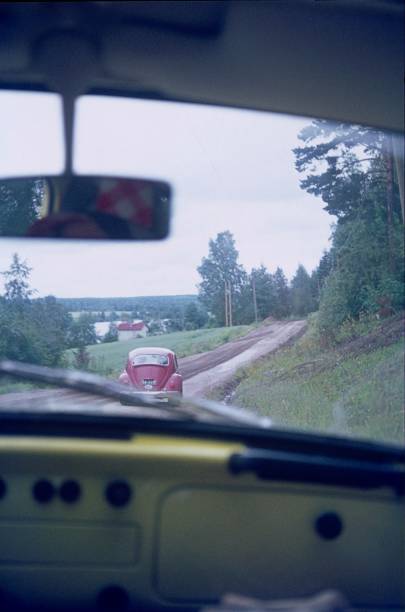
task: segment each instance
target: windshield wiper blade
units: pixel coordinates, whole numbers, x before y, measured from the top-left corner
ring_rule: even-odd
[[[217,402],[203,398],[188,397],[182,400],[182,401],[212,415],[228,420],[232,420],[245,425],[263,428],[270,428],[273,424],[270,418],[266,417],[262,417],[251,411],[238,407],[221,404]]]
[[[132,391],[116,381],[110,380],[95,374],[81,371],[50,367],[7,360],[0,360],[0,374],[18,379],[48,384],[98,396],[122,402],[126,404],[144,407],[157,407],[161,409],[167,407],[178,407],[180,401],[171,397],[163,404],[155,400],[153,396],[149,396],[147,392]]]
[[[268,418],[260,417],[254,413],[243,409],[227,406],[201,398],[183,398],[161,396],[165,398],[165,402],[159,401],[159,397],[150,395],[146,392],[133,391],[118,382],[104,378],[95,374],[81,371],[50,367],[8,360],[0,360],[0,374],[18,379],[47,384],[118,401],[125,405],[152,408],[156,410],[194,420],[204,419],[204,413],[207,418],[214,419],[224,422],[236,422],[243,425],[262,428],[269,427],[271,423]]]

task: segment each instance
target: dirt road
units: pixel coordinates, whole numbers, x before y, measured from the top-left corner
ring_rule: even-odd
[[[195,395],[203,396],[213,388],[230,380],[238,368],[248,364],[278,348],[301,333],[306,325],[305,321],[290,321],[288,322],[273,322],[259,327],[248,334],[210,351],[184,358],[179,360],[180,370],[184,378],[184,395],[190,397]],[[17,408],[23,405],[29,406],[33,410],[38,409],[61,410],[62,405],[78,411],[98,411],[112,408],[122,408],[118,402],[64,389],[44,389],[12,393],[0,395],[0,408]]]
[[[184,377],[184,396],[203,396],[213,388],[229,381],[240,367],[245,366],[273,351],[300,334],[306,325],[306,321],[290,321],[288,322],[273,322],[268,325],[262,326],[243,337],[230,342],[211,351],[180,360],[180,367]]]

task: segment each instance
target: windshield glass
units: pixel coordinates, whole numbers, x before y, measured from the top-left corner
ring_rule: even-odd
[[[52,93],[34,92],[0,91],[0,124],[1,140],[0,177],[33,176],[44,174],[58,174],[63,172],[65,160],[63,141],[63,128],[62,105],[60,96]]]
[[[93,372],[142,391],[156,391],[147,377],[129,377],[125,371],[128,355],[134,349],[156,347],[176,352],[179,371],[167,371],[159,382],[159,392],[183,394],[183,398],[202,397],[237,406],[270,418],[273,426],[404,443],[404,370],[403,143],[403,138],[363,126],[259,112],[176,103],[88,96],[77,100],[73,171],[83,174],[134,177],[167,181],[173,186],[173,214],[169,239],[157,242],[99,243],[1,239],[0,356],[8,359]],[[29,382],[15,382],[0,380],[0,406],[4,408],[17,400],[26,405],[39,394],[60,405],[64,395]],[[22,142],[9,138],[10,159],[1,171],[3,177],[28,174],[18,150]],[[34,197],[28,188],[23,196],[4,191],[0,183],[0,223],[10,222],[10,209],[21,196],[31,207]],[[165,355],[144,353],[133,358],[132,365],[168,365]],[[50,116],[46,108],[34,108],[43,137],[57,128],[43,121]],[[55,159],[53,147],[45,148],[42,175],[52,170]],[[19,113],[7,121],[19,123]],[[37,157],[34,173],[41,175]]]

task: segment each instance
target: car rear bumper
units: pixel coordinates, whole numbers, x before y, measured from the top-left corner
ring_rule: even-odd
[[[144,393],[148,396],[150,396],[157,400],[166,401],[169,399],[174,400],[180,400],[182,396],[181,392],[175,391],[145,391]]]
[[[141,398],[150,398],[153,403],[157,402],[168,403],[179,403],[182,397],[182,393],[178,391],[140,391],[134,389],[133,391],[134,401],[138,395],[143,397]]]

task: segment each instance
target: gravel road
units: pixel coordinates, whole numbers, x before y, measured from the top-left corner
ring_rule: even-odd
[[[273,322],[257,329],[245,336],[230,342],[211,351],[180,360],[180,367],[184,377],[184,396],[203,396],[214,387],[228,382],[240,367],[247,365],[275,350],[301,333],[306,325],[306,321],[290,321],[286,322]]]

